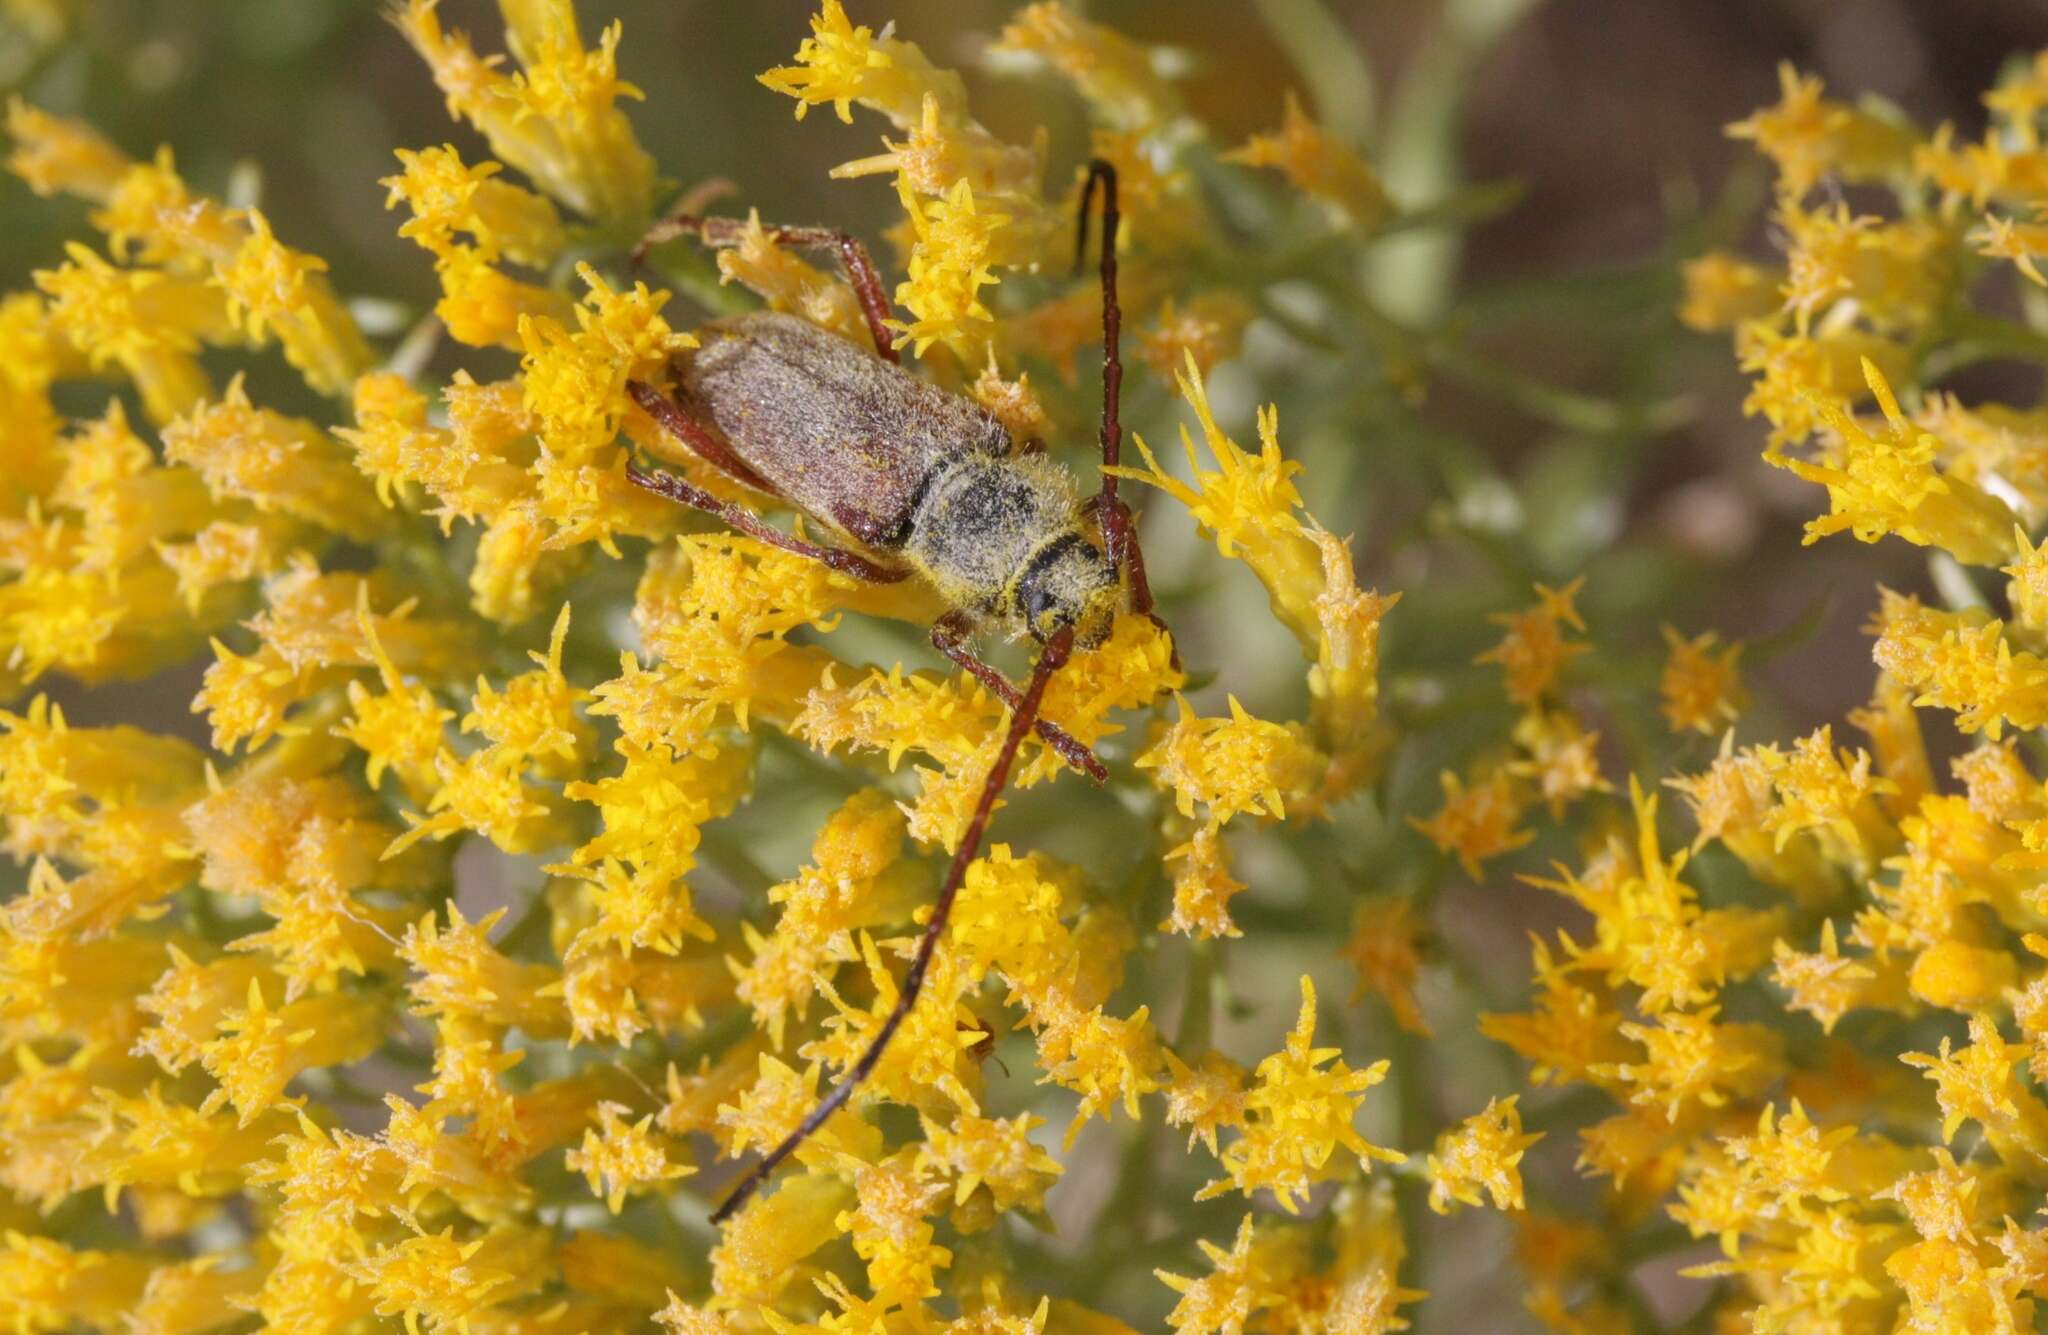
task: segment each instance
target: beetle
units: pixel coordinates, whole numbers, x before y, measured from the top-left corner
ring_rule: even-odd
[[[846,232],[820,227],[768,226],[776,244],[835,251],[857,297],[877,355],[796,316],[760,311],[715,320],[698,331],[699,345],[671,359],[672,391],[629,380],[628,393],[658,424],[706,462],[755,492],[780,499],[815,521],[844,545],[822,545],[785,533],[755,513],[671,474],[631,465],[632,481],[675,502],[712,514],[740,532],[868,582],[924,578],[950,609],[932,628],[933,645],[1003,701],[1012,716],[890,1014],[866,1050],[791,1134],[740,1179],[711,1219],[728,1219],[790,1153],[852,1097],[917,1001],[933,954],[1025,734],[1033,730],[1067,762],[1100,784],[1108,773],[1090,749],[1038,713],[1048,681],[1074,650],[1103,642],[1120,607],[1156,618],[1129,510],[1117,497],[1122,369],[1116,263],[1118,178],[1112,164],[1096,158],[1087,167],[1077,215],[1076,268],[1085,260],[1092,201],[1100,188],[1104,344],[1101,490],[1088,500],[1036,440],[1014,444],[1002,424],[981,406],[914,376],[900,365],[879,272],[861,242]],[[970,633],[986,624],[1028,635],[1043,647],[1022,691],[969,648]],[[690,213],[686,205],[654,226],[633,253],[636,265],[653,245],[687,235],[711,247],[738,246],[748,230],[740,220]]]

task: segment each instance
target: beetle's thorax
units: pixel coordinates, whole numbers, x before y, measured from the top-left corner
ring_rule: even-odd
[[[1100,552],[1081,532],[1072,480],[1063,469],[1039,456],[994,457],[961,453],[932,469],[918,501],[901,551],[951,604],[1044,638],[1061,625],[1076,624],[1085,643],[1098,642],[1107,622],[1102,606],[1115,592],[1115,577]]]

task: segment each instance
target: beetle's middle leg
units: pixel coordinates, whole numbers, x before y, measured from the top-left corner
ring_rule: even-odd
[[[931,643],[949,659],[972,676],[1013,710],[1019,707],[1021,694],[1002,673],[975,655],[966,642],[970,624],[966,614],[957,611],[946,614],[934,625],[931,632]],[[1086,774],[1098,784],[1107,781],[1107,770],[1091,749],[1056,724],[1040,717],[1033,722],[1036,734],[1071,766]]]
[[[900,360],[888,322],[892,310],[878,269],[863,243],[849,233],[829,228],[795,225],[763,224],[763,231],[780,246],[834,250],[852,286],[879,356],[893,363]],[[714,248],[738,247],[749,231],[749,220],[678,211],[653,224],[632,252],[632,262],[637,266],[651,247],[685,235],[695,235],[701,243]],[[687,196],[683,203],[685,211],[695,201]]]

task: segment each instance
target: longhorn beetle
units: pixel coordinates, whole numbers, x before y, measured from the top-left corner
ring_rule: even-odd
[[[1007,704],[1012,718],[908,968],[897,1002],[869,1046],[798,1127],[740,1180],[711,1219],[727,1220],[788,1155],[845,1103],[874,1068],[919,997],[933,954],[1026,731],[1034,731],[1071,765],[1100,784],[1107,772],[1087,746],[1037,714],[1049,679],[1076,647],[1093,648],[1107,636],[1119,604],[1151,616],[1152,603],[1128,508],[1117,497],[1121,364],[1116,249],[1119,222],[1116,170],[1099,158],[1088,163],[1077,218],[1075,268],[1085,261],[1091,203],[1100,187],[1104,355],[1100,493],[1082,502],[1069,473],[1044,457],[1042,441],[1013,444],[1003,426],[979,405],[920,380],[900,367],[879,272],[859,239],[826,227],[770,226],[765,231],[779,245],[834,250],[854,288],[878,357],[796,316],[761,311],[715,320],[699,331],[700,345],[673,358],[670,395],[638,380],[627,383],[631,396],[656,422],[711,465],[755,491],[786,501],[849,544],[825,547],[784,533],[754,513],[669,474],[632,467],[632,481],[671,500],[713,514],[740,532],[868,582],[924,578],[951,608],[931,629],[933,645]],[[1022,692],[968,647],[970,631],[987,622],[1028,633],[1044,646]],[[747,230],[742,221],[678,211],[654,226],[633,253],[636,265],[651,246],[687,234],[712,247],[739,245]]]

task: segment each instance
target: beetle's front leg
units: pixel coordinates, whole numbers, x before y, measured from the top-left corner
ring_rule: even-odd
[[[957,611],[944,615],[931,629],[931,642],[940,652],[986,687],[1014,711],[1022,696],[1010,681],[998,671],[975,655],[965,642],[972,625],[965,614]],[[1097,783],[1106,782],[1107,770],[1092,750],[1054,723],[1039,717],[1033,725],[1037,735],[1074,768],[1084,773]]]

